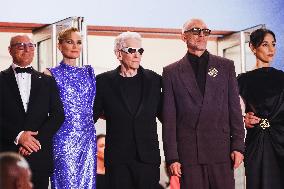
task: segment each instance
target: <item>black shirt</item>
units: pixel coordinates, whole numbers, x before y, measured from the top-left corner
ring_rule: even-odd
[[[122,88],[123,96],[124,94],[127,100],[127,103],[130,109],[132,114],[134,115],[136,112],[140,103],[142,91],[142,77],[140,72],[138,71],[136,75],[132,77],[120,77],[120,81],[119,81]]]
[[[207,50],[199,57],[188,52],[187,55],[188,59],[191,64],[192,67],[195,74],[196,80],[200,90],[203,95],[204,95],[205,90],[206,78],[206,74],[208,70],[207,69],[209,58],[209,53]]]
[[[135,115],[137,111],[141,100],[142,94],[142,74],[140,71],[140,69],[138,69],[138,71],[136,75],[132,77],[126,77],[120,76],[119,83],[120,87],[121,85],[123,96],[124,94],[126,101],[127,99],[127,105],[130,109],[132,116],[134,116]],[[135,154],[133,154],[133,158],[136,159],[139,157],[137,153],[138,153],[136,147],[136,141],[134,137],[133,142],[134,140],[133,146],[136,150],[135,149]],[[134,132],[134,127],[133,129],[133,134]],[[135,136],[135,134],[132,135]]]
[[[96,179],[96,189],[106,189],[107,188],[106,185],[106,178],[104,177],[107,177],[103,174],[98,174],[97,172]]]

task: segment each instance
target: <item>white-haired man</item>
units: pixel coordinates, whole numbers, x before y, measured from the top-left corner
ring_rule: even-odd
[[[159,177],[160,155],[158,142],[156,117],[158,117],[160,112],[161,92],[161,77],[154,72],[141,67],[140,63],[144,49],[142,48],[141,37],[137,32],[124,32],[115,39],[115,44],[114,51],[117,58],[120,62],[120,66],[114,70],[106,72],[97,76],[97,91],[94,108],[94,120],[96,120],[103,114],[106,120],[106,140],[105,155],[106,177],[107,185],[113,189],[153,189],[158,187]]]

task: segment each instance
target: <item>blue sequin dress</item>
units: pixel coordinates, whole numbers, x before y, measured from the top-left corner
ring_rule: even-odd
[[[96,143],[95,130],[93,118],[93,103],[96,91],[95,84],[95,77],[93,69],[91,66],[75,67],[65,64],[62,61],[59,66],[55,68],[51,68],[50,70],[56,81],[60,92],[60,97],[63,103],[65,115],[65,120],[61,127],[53,138],[54,167],[54,172],[51,178],[51,185],[53,189],[96,189]]]

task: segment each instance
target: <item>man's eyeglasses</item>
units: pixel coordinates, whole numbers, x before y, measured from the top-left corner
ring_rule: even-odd
[[[130,53],[131,54],[138,52],[141,56],[143,54],[144,50],[143,48],[137,48],[129,47],[125,47],[120,50],[128,54]]]
[[[193,28],[190,29],[183,32],[185,33],[188,32],[190,32],[194,35],[200,35],[201,33],[202,31],[205,36],[209,36],[211,32],[211,30],[209,29]]]
[[[35,44],[31,43],[16,43],[9,46],[14,47],[18,50],[25,50],[23,49],[27,48],[31,50],[34,50],[36,46]]]

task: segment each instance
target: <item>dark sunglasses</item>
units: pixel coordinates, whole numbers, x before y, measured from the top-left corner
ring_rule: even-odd
[[[183,32],[185,33],[188,32],[190,32],[194,35],[200,35],[201,33],[202,31],[205,36],[209,36],[211,32],[211,30],[209,29],[193,28],[190,29]]]
[[[131,54],[138,52],[141,56],[143,54],[144,50],[143,48],[137,48],[129,47],[125,47],[120,50],[128,54],[130,53]]]
[[[37,46],[35,44],[31,43],[16,43],[9,46],[14,47],[18,50],[24,50],[25,48],[29,48],[31,50],[35,50],[33,49]]]

